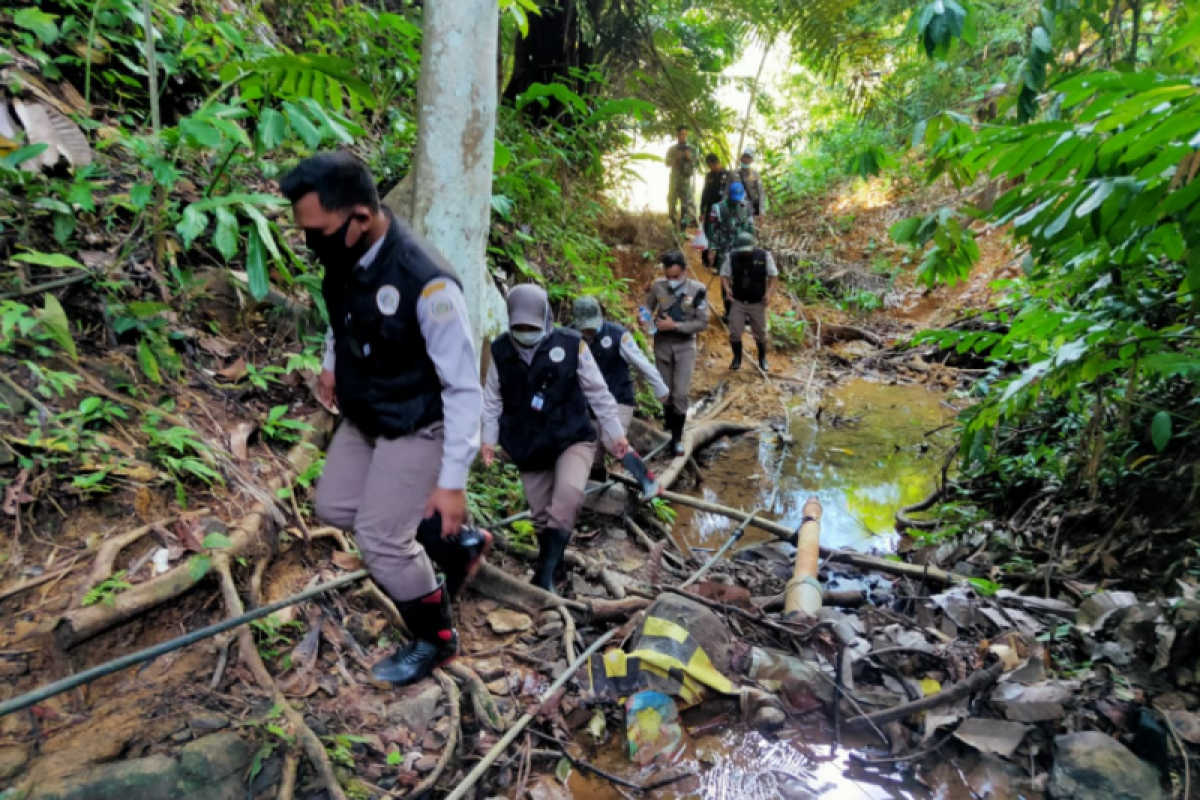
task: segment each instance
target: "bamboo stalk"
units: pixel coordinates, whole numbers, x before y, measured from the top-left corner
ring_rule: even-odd
[[[793,577],[786,587],[785,594],[785,618],[801,615],[814,616],[822,605],[822,590],[817,578],[820,560],[820,522],[822,514],[822,508],[816,496],[811,496],[803,508],[804,519],[799,530],[796,558]]]

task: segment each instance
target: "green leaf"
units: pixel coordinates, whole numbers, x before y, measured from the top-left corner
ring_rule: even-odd
[[[308,117],[299,105],[286,101],[283,105],[287,113],[287,118],[292,128],[296,132],[309,148],[316,148],[322,140],[322,136],[319,130]]]
[[[1161,453],[1167,447],[1172,435],[1172,421],[1170,415],[1165,411],[1160,411],[1155,414],[1152,420],[1150,432],[1152,442],[1156,450]]]
[[[203,578],[211,570],[212,562],[211,557],[204,555],[195,555],[190,558],[188,564],[188,572],[192,579],[197,581]]]
[[[216,531],[206,534],[202,544],[205,549],[229,549],[232,545],[232,540],[226,535]]]
[[[248,234],[247,258],[247,270],[250,291],[255,300],[262,301],[267,295],[270,288],[268,270],[266,260],[266,247],[263,242],[259,230],[255,229]]]
[[[398,766],[402,764],[403,760],[403,754],[398,750],[392,750],[387,753],[386,761],[389,766]]]
[[[70,325],[64,310],[58,300],[52,294],[47,293],[44,298],[44,307],[39,316],[43,326],[56,344],[68,354],[73,361],[78,361],[78,353],[70,331]]]
[[[287,134],[287,121],[281,113],[273,108],[265,108],[259,118],[257,133],[260,143],[265,150],[273,149],[283,143]]]
[[[208,225],[208,219],[206,214],[197,208],[197,204],[190,204],[184,211],[176,227],[176,231],[180,234],[186,247],[190,247],[196,238],[204,232]]]
[[[22,253],[12,256],[12,260],[55,269],[76,269],[87,270],[84,265],[72,258],[63,254],[50,254],[38,252]]]
[[[226,260],[232,259],[237,254],[238,244],[239,227],[237,217],[227,207],[219,206],[213,210],[217,221],[216,229],[213,241],[217,249]]]
[[[900,244],[907,244],[912,242],[918,230],[921,226],[923,219],[919,216],[914,216],[899,221],[892,225],[889,230],[890,237],[896,242]]]
[[[146,377],[156,384],[162,384],[162,376],[158,360],[152,348],[147,339],[144,338],[139,341],[138,350],[138,361],[141,368]]]
[[[1043,53],[1048,54],[1052,53],[1053,47],[1051,37],[1044,27],[1039,26],[1034,28],[1031,39],[1032,46]]]
[[[66,198],[67,202],[77,206],[84,211],[95,212],[94,194],[92,185],[85,181],[73,183],[69,189]]]
[[[186,117],[179,123],[179,129],[188,145],[196,149],[213,149],[220,148],[224,143],[224,137],[218,129],[204,120],[200,120],[192,117]]]
[[[50,46],[61,36],[56,20],[60,18],[56,15],[49,14],[36,8],[24,8],[14,14],[13,21],[16,26],[33,32],[43,45]]]
[[[569,780],[571,772],[571,762],[565,758],[561,758],[556,766],[555,775],[559,782],[566,785]]]

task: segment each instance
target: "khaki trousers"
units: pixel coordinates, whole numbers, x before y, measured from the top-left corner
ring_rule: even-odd
[[[696,225],[696,208],[693,182],[691,178],[683,178],[672,175],[669,186],[668,207],[669,216],[672,221],[677,221],[689,225]]]
[[[437,587],[436,575],[424,549],[415,538],[429,498],[436,486],[443,453],[443,422],[438,422],[411,435],[391,440],[367,438],[347,419],[339,427],[328,450],[324,470],[317,486],[315,504],[316,515],[327,524],[345,530],[353,530],[365,564],[374,579],[394,601],[403,602],[428,594]]]
[[[598,420],[593,418],[592,423],[597,435],[597,443],[595,449],[595,454],[593,464],[597,467],[603,467],[605,460],[606,450],[601,443],[603,440],[603,433]],[[621,423],[623,431],[628,435],[629,429],[634,413],[634,406],[618,405],[618,417]]]
[[[685,416],[688,412],[690,387],[695,367],[697,352],[695,337],[670,334],[659,334],[654,337],[654,351],[656,366],[668,388],[670,393],[665,405],[674,407],[676,411]]]
[[[560,454],[553,470],[534,472],[521,471],[520,475],[535,527],[540,530],[550,527],[572,532],[584,501],[584,492],[596,449],[601,446],[594,442],[584,442],[573,445]]]
[[[765,344],[767,340],[767,311],[765,302],[753,303],[746,303],[733,299],[730,311],[729,327],[730,341],[735,343],[742,342],[745,326],[748,319],[753,338],[761,344]]]

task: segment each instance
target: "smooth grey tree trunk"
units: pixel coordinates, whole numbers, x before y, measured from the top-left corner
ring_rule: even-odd
[[[411,176],[393,193],[414,227],[448,259],[461,278],[477,347],[508,327],[504,301],[489,274],[485,256],[490,222],[497,97],[497,35],[499,11],[497,0],[431,0],[424,4],[422,61],[418,86],[418,138]]]

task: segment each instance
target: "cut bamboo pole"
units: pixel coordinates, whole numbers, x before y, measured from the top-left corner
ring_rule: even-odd
[[[803,508],[803,521],[799,530],[794,574],[785,591],[785,619],[797,616],[815,616],[822,606],[822,589],[817,578],[820,559],[820,524],[822,508],[817,497],[811,495]]]

